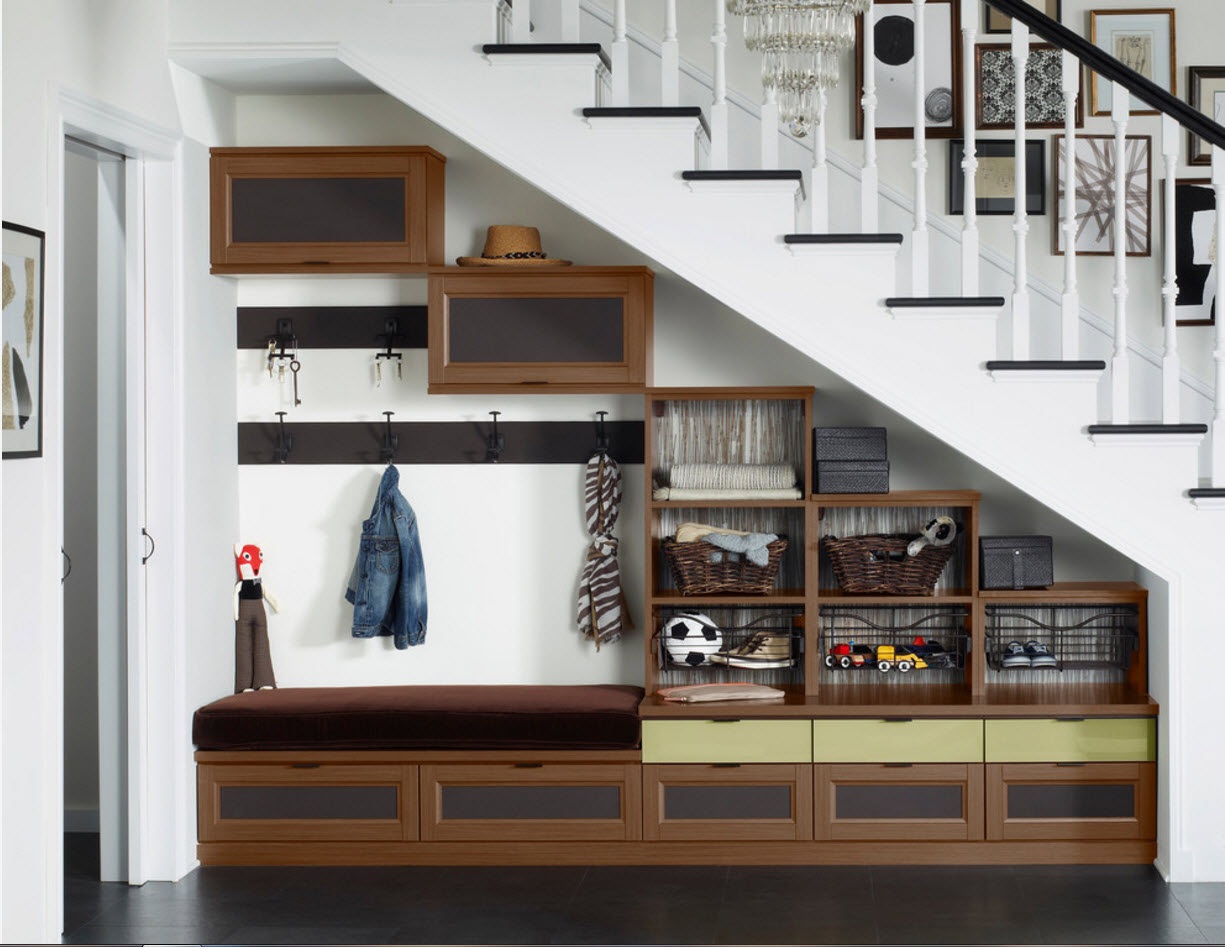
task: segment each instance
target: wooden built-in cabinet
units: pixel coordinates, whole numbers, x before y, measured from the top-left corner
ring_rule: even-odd
[[[553,393],[642,391],[652,378],[653,273],[645,267],[522,266],[454,267],[432,271],[429,277],[429,393],[549,392]]]
[[[419,272],[444,263],[445,193],[445,157],[428,147],[274,147],[212,148],[210,174],[210,258],[214,274],[353,272]]]

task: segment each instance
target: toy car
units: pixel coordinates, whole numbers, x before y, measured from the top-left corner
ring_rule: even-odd
[[[833,669],[850,669],[855,667],[876,666],[876,655],[874,649],[867,645],[857,644],[853,642],[836,644],[831,647],[824,660],[826,667]]]
[[[892,668],[896,668],[901,673],[907,673],[913,669],[926,669],[928,665],[924,657],[916,653],[913,645],[880,645],[876,651],[876,666],[879,671],[886,672]]]

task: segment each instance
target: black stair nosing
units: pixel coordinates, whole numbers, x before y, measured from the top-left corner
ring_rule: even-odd
[[[611,61],[599,43],[490,43],[480,47],[485,55],[528,55],[532,54],[561,55],[597,54],[605,66],[611,70]]]
[[[1088,426],[1088,433],[1092,435],[1097,434],[1109,435],[1120,434],[1157,435],[1162,434],[1205,434],[1208,430],[1208,425],[1201,423],[1171,424],[1149,423],[1127,424],[1094,424]]]
[[[1004,297],[994,296],[967,297],[962,296],[951,296],[947,297],[891,297],[885,299],[885,306],[889,308],[954,308],[1003,307],[1005,303]]]
[[[1188,490],[1188,496],[1192,498],[1225,498],[1225,488],[1192,488]]]
[[[795,169],[737,169],[733,170],[688,170],[680,172],[682,179],[689,181],[746,181],[759,180],[763,181],[776,180],[802,181],[802,171]]]
[[[899,233],[830,233],[826,234],[804,233],[793,233],[782,236],[785,244],[901,244],[903,240],[903,235]]]
[[[986,370],[991,371],[1083,371],[1104,370],[1107,365],[1104,360],[993,360],[986,362]]]
[[[626,106],[621,107],[583,107],[582,112],[584,117],[685,117],[699,118],[702,113],[700,106]]]

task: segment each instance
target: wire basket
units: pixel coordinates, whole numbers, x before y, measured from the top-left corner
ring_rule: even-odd
[[[727,551],[702,541],[679,543],[672,537],[663,538],[662,547],[678,589],[682,595],[702,595],[719,593],[768,594],[775,587],[782,556],[788,546],[788,539],[781,537],[767,544],[768,560],[764,566],[757,565],[741,554]],[[719,553],[718,561],[712,561],[712,553]]]
[[[840,590],[855,593],[911,595],[930,594],[954,551],[954,544],[942,546],[927,545],[914,556],[907,555],[907,548],[915,534],[873,534],[843,539],[829,536],[823,538],[822,545],[831,565]]]

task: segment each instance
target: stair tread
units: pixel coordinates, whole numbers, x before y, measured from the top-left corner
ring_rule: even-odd
[[[648,107],[634,106],[632,107],[583,107],[582,114],[586,117],[701,117],[701,106],[668,106]]]
[[[1209,425],[1201,423],[1171,424],[1153,423],[1131,423],[1127,424],[1093,424],[1088,426],[1088,434],[1202,434],[1207,432]]]
[[[783,235],[784,244],[823,244],[858,243],[901,244],[903,240],[903,235],[899,233],[882,233],[876,234],[854,233],[794,233]]]
[[[606,67],[611,68],[611,61],[599,43],[492,43],[481,46],[483,53],[487,55],[589,55],[594,54],[598,55]]]
[[[1107,364],[1101,360],[993,360],[986,362],[986,370],[991,371],[1023,371],[1027,370],[1042,371],[1079,371],[1104,370]]]
[[[686,170],[681,173],[682,179],[695,181],[708,180],[791,180],[798,181],[802,180],[802,172],[797,169],[740,169],[738,170]]]
[[[931,307],[1002,307],[1005,303],[1005,299],[1000,296],[980,296],[976,297],[958,296],[946,297],[894,297],[886,298],[885,307],[895,308],[910,307],[914,308]]]
[[[1225,488],[1193,488],[1188,491],[1188,495],[1193,498],[1225,498]]]

